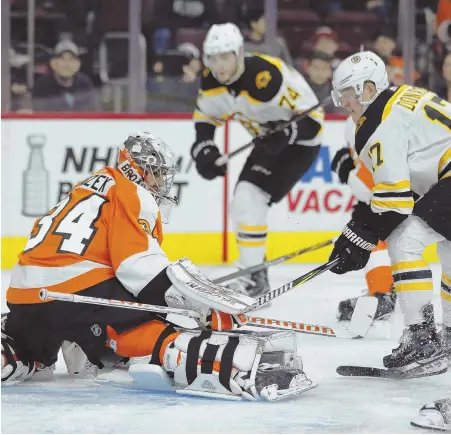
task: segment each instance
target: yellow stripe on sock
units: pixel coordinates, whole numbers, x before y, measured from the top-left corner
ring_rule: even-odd
[[[418,290],[422,291],[433,290],[433,285],[432,281],[419,281],[421,282],[403,283],[395,284],[395,292],[412,291]]]
[[[239,240],[238,238],[237,243],[239,246],[248,247],[261,247],[266,245],[266,239],[262,241],[247,241]]]
[[[411,261],[399,262],[392,265],[392,271],[395,272],[408,269],[427,268],[429,268],[429,264],[426,261],[422,260],[418,260],[414,261]]]
[[[450,302],[451,302],[451,294],[448,293],[443,290],[441,290],[441,298]]]
[[[442,272],[441,279],[446,285],[451,286],[451,277],[447,276],[444,272],[443,274]]]

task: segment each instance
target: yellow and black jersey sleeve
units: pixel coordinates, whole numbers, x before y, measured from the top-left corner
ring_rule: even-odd
[[[239,92],[246,92],[250,98],[261,103],[266,103],[272,100],[278,93],[283,83],[282,62],[280,59],[267,56],[263,54],[256,53],[245,57],[245,71],[243,75],[238,81],[237,86]]]

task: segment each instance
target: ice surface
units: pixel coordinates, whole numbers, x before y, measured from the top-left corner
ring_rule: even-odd
[[[319,384],[318,388],[289,401],[272,403],[230,402],[135,392],[94,385],[91,381],[68,380],[62,358],[57,364],[56,381],[45,383],[25,383],[19,386],[2,388],[1,427],[3,433],[319,433],[422,433],[409,425],[410,420],[417,415],[419,408],[424,404],[451,394],[451,373],[433,377],[400,381],[381,379],[355,379],[339,377],[335,372],[337,365],[354,364],[381,366],[381,358],[395,346],[402,329],[402,317],[399,311],[387,327],[373,327],[366,339],[352,341],[301,334],[305,370],[308,376]],[[364,286],[363,274],[359,272],[339,277],[328,272],[278,298],[269,308],[260,310],[265,316],[280,319],[324,324],[333,328],[338,300],[357,295]],[[271,284],[274,288],[311,269],[314,265],[291,265],[277,266],[270,271]],[[434,265],[434,271],[436,316],[441,319],[439,294],[440,268]],[[230,267],[204,268],[209,276],[214,277],[230,272]],[[4,294],[9,282],[9,272],[2,272],[2,311],[5,310]]]

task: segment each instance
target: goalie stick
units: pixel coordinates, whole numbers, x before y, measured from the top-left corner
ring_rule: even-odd
[[[295,115],[288,121],[282,122],[273,129],[267,132],[263,135],[260,135],[256,137],[250,142],[240,147],[233,151],[218,158],[215,162],[215,166],[220,166],[226,163],[233,157],[241,153],[254,145],[254,140],[258,138],[262,138],[282,130],[289,126],[292,122],[296,122],[301,120],[307,117],[311,112],[320,107],[324,107],[328,105],[332,102],[332,97],[327,97],[323,102],[319,102],[315,105],[301,113]]]
[[[291,259],[299,256],[305,253],[312,252],[327,246],[333,244],[335,239],[331,239],[308,247],[300,249],[290,253],[266,262],[246,268],[218,278],[211,281],[217,284],[229,281],[236,278],[254,273],[265,269],[271,266],[274,266],[285,262]]]
[[[200,318],[201,314],[193,310],[180,309],[134,302],[83,296],[72,294],[49,291],[43,287],[39,294],[41,300],[45,301],[50,299],[76,303],[84,303],[125,308],[169,314],[177,314],[195,318]],[[333,267],[340,259],[336,258],[293,280],[284,285],[269,292],[258,299],[256,303],[252,305],[248,311],[261,307],[270,301],[278,297],[301,284],[305,283]],[[206,283],[204,283],[187,271],[184,272],[191,277],[193,281],[201,286]],[[221,288],[218,284],[217,289]]]
[[[41,289],[39,294],[41,301],[54,300],[78,303],[82,303],[131,309],[143,311],[147,311],[168,314],[176,314],[196,318],[200,318],[201,314],[193,310],[166,307],[162,306],[146,304],[135,302],[126,301],[102,298],[83,296],[72,294],[48,291],[47,289]]]

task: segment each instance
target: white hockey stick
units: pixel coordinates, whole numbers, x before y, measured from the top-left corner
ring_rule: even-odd
[[[182,315],[194,318],[200,318],[201,314],[195,311],[191,310],[166,307],[141,303],[109,299],[85,296],[49,291],[46,289],[40,289],[40,299],[44,301],[49,300],[54,300],[78,303],[82,303],[106,306],[130,309],[153,312],[168,314],[175,314]]]

